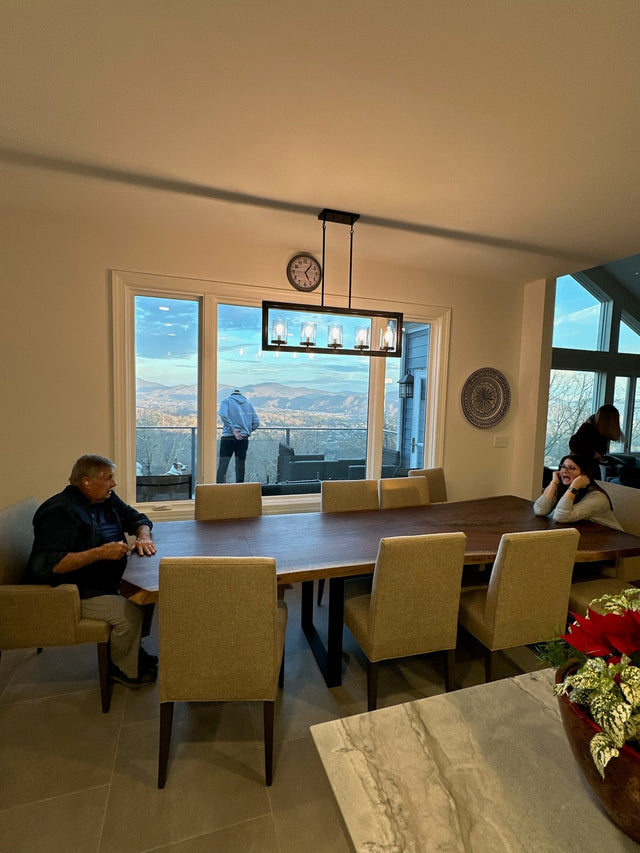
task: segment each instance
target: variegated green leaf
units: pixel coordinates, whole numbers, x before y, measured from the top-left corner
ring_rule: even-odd
[[[604,772],[607,765],[611,759],[619,756],[619,751],[604,732],[595,734],[590,743],[590,751],[595,764],[602,778],[604,778]]]
[[[610,737],[616,748],[624,745],[626,737],[626,723],[630,719],[632,710],[630,705],[624,702],[611,702],[610,697],[596,696],[592,699],[590,710],[594,720]]]

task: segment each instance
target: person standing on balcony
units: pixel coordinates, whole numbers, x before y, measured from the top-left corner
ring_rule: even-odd
[[[91,454],[82,456],[75,462],[66,489],[43,502],[34,515],[34,542],[27,569],[29,582],[54,585],[75,584],[78,588],[82,617],[109,622],[112,627],[110,642],[110,679],[133,689],[153,683],[157,676],[157,657],[149,654],[140,646],[144,609],[120,594],[120,584],[127,562],[127,556],[133,551],[142,556],[156,554],[156,549],[151,537],[152,523],[149,518],[124,502],[115,493],[115,464],[105,457]],[[136,537],[131,545],[126,541],[125,532]]]
[[[253,406],[237,388],[232,394],[221,402],[219,414],[223,424],[222,436],[220,440],[219,461],[217,472],[216,483],[222,483],[226,482],[226,475],[231,457],[235,454],[236,483],[244,483],[245,473],[245,463],[250,436],[260,425],[260,420]]]
[[[599,459],[608,454],[610,441],[621,441],[622,435],[620,425],[620,417],[618,409],[610,404],[603,405],[581,425],[577,431],[569,440],[569,447],[571,454],[576,454],[591,460],[589,475],[594,479],[600,479]]]

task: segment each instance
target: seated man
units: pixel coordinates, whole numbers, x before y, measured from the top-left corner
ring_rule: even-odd
[[[134,549],[141,555],[155,554],[156,550],[150,535],[152,524],[148,518],[123,502],[113,491],[116,485],[114,477],[115,464],[100,455],[84,455],[75,462],[69,479],[70,485],[43,503],[36,512],[33,520],[35,539],[27,570],[28,582],[55,585],[66,583],[76,584],[79,592],[83,617],[104,620],[112,626],[110,648],[112,680],[134,689],[155,682],[157,675],[157,658],[146,653],[140,646],[144,610],[118,593],[129,552]],[[125,539],[125,532],[137,536],[135,543],[130,548]]]

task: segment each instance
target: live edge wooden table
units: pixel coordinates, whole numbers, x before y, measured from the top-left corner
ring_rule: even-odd
[[[467,537],[465,564],[493,563],[503,533],[575,526],[581,534],[576,561],[582,563],[640,555],[640,538],[590,522],[562,525],[534,515],[532,502],[513,496],[501,496],[470,501],[453,502],[401,509],[338,513],[308,513],[273,515],[221,521],[174,521],[157,523],[152,530],[158,553],[152,557],[130,556],[123,580],[121,592],[140,604],[157,602],[159,561],[164,556],[267,556],[275,558],[278,584],[302,583],[301,625],[329,687],[341,684],[344,577],[372,574],[380,538],[392,536],[464,531]],[[313,622],[313,582],[321,578],[329,579],[328,625],[326,647]]]

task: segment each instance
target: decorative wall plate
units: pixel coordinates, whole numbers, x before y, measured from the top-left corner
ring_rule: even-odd
[[[509,409],[511,397],[509,384],[505,376],[499,371],[493,368],[482,368],[473,372],[466,381],[462,389],[461,398],[462,409],[466,419],[473,425],[480,428],[486,428],[495,426],[503,419]]]

